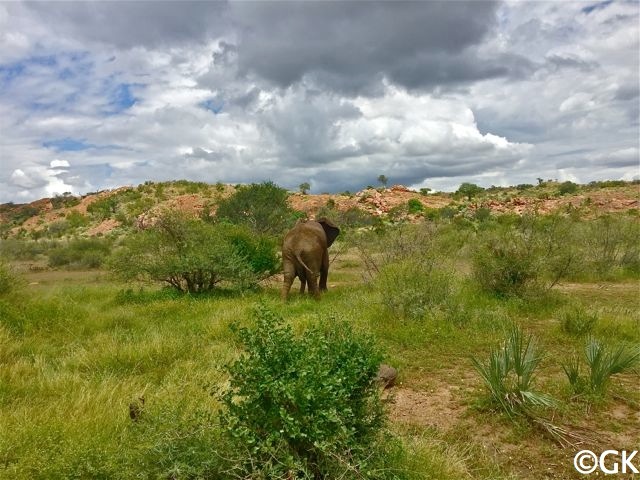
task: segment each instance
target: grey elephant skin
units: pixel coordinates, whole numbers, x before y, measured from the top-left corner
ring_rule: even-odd
[[[328,248],[332,245],[340,232],[339,228],[324,217],[315,221],[299,221],[286,235],[283,242],[282,255],[284,278],[281,295],[283,300],[286,301],[294,279],[298,277],[301,283],[300,292],[304,293],[306,284],[310,294],[317,299],[320,297],[320,291],[326,291],[329,266]]]

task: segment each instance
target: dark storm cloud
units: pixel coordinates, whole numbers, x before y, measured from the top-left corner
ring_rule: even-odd
[[[497,2],[363,2],[243,2],[231,4],[232,15],[239,25],[237,52],[240,74],[256,74],[280,87],[286,88],[306,78],[320,85],[342,93],[382,93],[374,87],[384,76],[405,87],[416,88],[509,75],[513,68],[518,71],[523,67],[513,57],[486,61],[472,51],[495,26]]]
[[[227,8],[226,3],[203,1],[173,1],[148,2],[144,1],[82,2],[34,2],[25,4],[53,29],[64,35],[71,35],[77,38],[107,43],[122,48],[130,48],[138,46],[153,47],[198,42],[222,32],[223,18]]]

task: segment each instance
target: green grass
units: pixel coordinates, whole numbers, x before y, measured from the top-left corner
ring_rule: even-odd
[[[552,464],[560,477],[573,475],[570,459],[547,438],[530,426],[514,424],[482,402],[488,396],[472,365],[471,356],[486,358],[513,322],[537,338],[547,354],[541,359],[536,380],[537,390],[551,395],[562,404],[556,419],[566,425],[581,424],[613,439],[638,438],[632,413],[640,401],[637,370],[611,377],[611,384],[601,404],[589,406],[573,399],[560,365],[584,350],[584,338],[562,331],[559,320],[564,312],[578,307],[598,315],[590,334],[610,344],[640,343],[640,316],[637,312],[637,282],[562,285],[539,297],[502,299],[479,290],[464,272],[455,272],[447,297],[419,316],[408,318],[392,314],[382,303],[380,285],[362,283],[362,262],[351,250],[334,263],[329,279],[330,289],[319,302],[293,292],[287,305],[280,302],[277,284],[263,291],[236,295],[180,296],[155,288],[123,285],[95,272],[41,272],[28,275],[24,286],[0,298],[0,478],[223,478],[225,443],[217,423],[217,393],[227,385],[223,366],[238,356],[240,346],[228,327],[234,322],[247,326],[252,308],[261,301],[292,325],[298,335],[319,319],[339,318],[348,321],[354,330],[373,334],[384,353],[385,361],[399,369],[399,383],[390,393],[410,389],[426,396],[446,394],[443,406],[460,413],[448,419],[449,426],[434,426],[430,419],[440,419],[448,410],[423,411],[425,405],[414,405],[415,418],[397,418],[398,404],[390,400],[388,429],[393,435],[387,448],[388,466],[405,479],[512,478],[541,478]],[[129,419],[129,403],[145,398],[143,412],[136,422]],[[629,414],[615,419],[609,413],[615,409]],[[621,443],[612,447],[634,449]]]

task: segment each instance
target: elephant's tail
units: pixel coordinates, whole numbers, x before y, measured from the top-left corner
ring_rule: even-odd
[[[308,272],[312,274],[314,273],[304,262],[299,254],[300,253],[297,253],[295,254],[296,258],[300,263]]]

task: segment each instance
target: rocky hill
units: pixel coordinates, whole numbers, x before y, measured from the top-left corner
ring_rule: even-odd
[[[604,213],[624,212],[637,213],[640,199],[640,183],[611,181],[580,185],[565,183],[547,182],[537,185],[520,185],[516,187],[494,187],[467,195],[461,193],[430,193],[425,190],[418,192],[399,185],[388,188],[368,188],[353,194],[346,192],[339,194],[313,194],[291,193],[288,200],[293,209],[314,217],[319,212],[353,212],[371,217],[416,220],[423,216],[432,217],[439,214],[473,217],[481,212],[485,214],[524,213],[532,210],[544,214],[556,211],[573,212],[589,218]],[[178,210],[198,215],[212,215],[219,199],[232,195],[236,187],[229,185],[181,181],[159,183],[147,182],[136,187],[130,186],[88,194],[78,197],[68,194],[39,200],[26,204],[0,204],[0,236],[26,236],[36,237],[78,234],[89,236],[103,235],[118,229],[146,228],[162,210]]]

